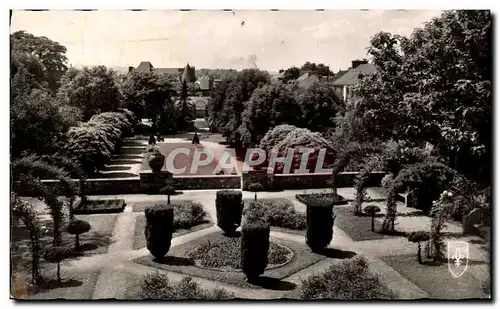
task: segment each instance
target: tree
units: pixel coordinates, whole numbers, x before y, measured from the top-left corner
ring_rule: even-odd
[[[46,76],[49,88],[54,94],[59,85],[59,81],[61,77],[67,69],[66,47],[57,42],[51,40],[43,36],[41,37],[35,36],[24,31],[18,31],[10,35],[11,46],[12,50],[21,51],[33,56],[36,56],[47,70],[47,74]]]
[[[334,75],[332,71],[325,65],[321,63],[318,64],[307,61],[300,69],[301,74],[303,74],[306,72],[314,72],[321,76],[332,76]]]
[[[306,90],[299,93],[296,99],[301,108],[302,113],[303,127],[307,128],[313,131],[323,132],[328,128],[334,127],[335,119],[336,115],[341,109],[343,105],[340,99],[333,88],[323,84],[317,83]]]
[[[72,220],[69,225],[68,228],[68,233],[75,235],[75,250],[79,250],[80,246],[79,237],[80,234],[85,233],[89,231],[91,227],[89,223],[87,221],[79,220]]]
[[[133,112],[137,118],[148,118],[152,120],[154,133],[159,130],[162,133],[172,132],[176,129],[175,112],[173,98],[177,95],[174,87],[175,81],[171,76],[164,74],[159,74],[152,72],[133,72],[128,74],[124,81],[120,86],[124,99],[124,107]]]
[[[64,247],[59,246],[55,246],[47,250],[45,254],[45,259],[50,262],[53,263],[57,263],[57,279],[59,284],[61,283],[60,268],[60,262],[70,257],[73,252],[72,249]]]
[[[290,91],[280,84],[266,85],[255,90],[252,95],[242,114],[242,122],[238,130],[242,145],[248,147],[258,145],[260,141],[269,130],[277,125],[285,123],[299,125],[301,117],[301,110]]]
[[[300,77],[300,69],[294,66],[289,68],[284,71],[283,80],[286,84],[287,82],[295,80]]]
[[[249,185],[249,190],[252,192],[254,192],[254,200],[257,201],[257,192],[263,190],[263,186],[259,183],[253,183]]]
[[[257,70],[259,69],[245,69],[237,74],[234,78],[223,81],[217,87],[211,95],[209,102],[209,107],[210,121],[213,127],[218,131],[226,138],[228,142],[235,144],[239,144],[241,140],[238,129],[242,122],[242,114],[248,101],[254,90],[266,84],[270,84],[270,76],[268,72]]]
[[[36,192],[39,199],[42,199],[49,208],[53,223],[53,242],[54,246],[58,246],[61,242],[61,230],[63,201],[58,197],[59,193],[51,187],[41,182],[40,178],[57,179],[60,183],[62,196],[72,196],[76,191],[72,181],[64,170],[47,163],[35,156],[28,156],[12,161],[12,182],[19,182],[19,187],[29,188]]]
[[[421,242],[424,242],[429,240],[430,238],[429,233],[428,233],[424,231],[416,231],[418,232],[413,232],[408,236],[408,240],[411,242],[415,243],[415,241],[418,245],[418,249],[417,253],[418,261],[421,265],[422,263],[421,250]]]
[[[47,91],[39,89],[35,89],[22,94],[17,95],[11,102],[11,150],[13,158],[19,158],[24,153],[44,154],[53,153],[58,150],[60,141],[63,140],[65,134],[69,127],[70,123],[66,121],[61,113],[58,105]]]
[[[380,207],[379,207],[375,205],[369,205],[364,208],[364,212],[369,215],[370,215],[372,219],[371,222],[371,231],[373,232],[375,231],[374,226],[374,221],[376,214],[380,212],[381,211]]]
[[[353,95],[358,98],[356,104],[363,122],[372,136],[388,139],[411,141],[416,146],[427,142],[433,145],[441,155],[448,159],[446,164],[486,187],[491,185],[491,117],[492,98],[491,85],[491,18],[490,11],[476,11],[448,11],[433,19],[422,29],[416,29],[410,37],[394,36],[388,33],[380,33],[372,38],[369,53],[376,68],[377,72],[362,79],[353,91]]]
[[[81,70],[73,68],[69,69],[61,79],[61,86],[57,94],[59,99],[66,105],[77,107],[82,111],[83,116],[83,120],[87,120],[96,114],[109,111],[115,111],[121,106],[122,102],[121,95],[116,80],[116,72],[103,66],[98,66],[90,68],[85,67]]]
[[[186,80],[183,80],[180,94],[179,99],[179,104],[177,107],[178,113],[177,122],[177,126],[179,130],[186,130],[188,127],[188,121],[193,118],[192,117],[192,108],[190,108],[191,103],[190,105],[188,94],[188,88]]]

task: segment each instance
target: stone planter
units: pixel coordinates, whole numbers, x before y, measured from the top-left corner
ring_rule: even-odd
[[[148,160],[149,166],[154,173],[158,173],[161,171],[164,164],[165,158],[165,156],[159,152],[154,152],[149,158]]]

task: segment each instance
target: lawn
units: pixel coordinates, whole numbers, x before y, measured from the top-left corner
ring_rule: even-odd
[[[215,156],[210,163],[198,167],[196,173],[191,173],[191,169],[193,162],[196,149],[201,150],[205,149],[203,145],[194,145],[190,143],[160,143],[156,146],[160,148],[160,152],[167,158],[170,153],[176,149],[184,148],[189,150],[189,155],[181,153],[177,154],[174,159],[173,164],[175,168],[181,168],[186,167],[185,171],[178,175],[213,175],[214,171],[218,164],[218,161],[221,157],[223,153],[222,151],[218,151],[213,155]],[[151,170],[149,166],[148,161],[149,154],[150,153],[146,154],[142,165],[141,170]],[[163,166],[163,170],[167,170],[167,161],[165,158],[165,165]],[[205,160],[206,158],[206,154],[202,154],[200,159]],[[213,151],[212,149],[209,150]]]
[[[341,207],[335,207],[334,210],[336,217],[334,224],[336,226],[346,233],[350,237],[355,241],[373,240],[386,238],[391,236],[381,234],[376,232],[381,229],[381,224],[375,221],[375,232],[371,232],[371,217],[367,216],[356,216],[353,214],[353,210],[352,206],[343,206]]]
[[[482,283],[471,274],[466,271],[461,277],[457,278],[453,277],[449,271],[447,263],[443,263],[440,265],[427,265],[419,264],[416,259],[416,255],[400,255],[380,258],[407,279],[429,294],[429,297],[435,299],[460,299],[483,298],[489,297],[484,292],[482,288]]]
[[[293,251],[294,256],[290,262],[281,267],[266,270],[261,279],[258,285],[248,283],[244,274],[239,271],[232,271],[214,270],[197,267],[192,259],[185,257],[191,252],[197,248],[204,245],[209,241],[213,243],[221,242],[224,237],[222,230],[196,239],[185,244],[171,248],[167,255],[166,261],[161,264],[153,261],[149,255],[133,260],[137,263],[183,274],[189,276],[206,278],[210,280],[219,281],[245,288],[254,288],[258,289],[262,288],[276,290],[292,290],[296,288],[295,284],[281,280],[287,277],[328,257],[323,255],[312,253],[306,245],[280,239],[276,239],[270,238],[271,242],[279,243],[287,247]]]
[[[96,283],[100,272],[99,270],[84,271],[74,272],[76,271],[66,272],[65,271],[64,267],[61,267],[61,275],[62,281],[60,285],[56,280],[55,270],[49,273],[46,270],[43,274],[46,281],[41,286],[34,288],[28,288],[25,280],[31,280],[25,277],[25,278],[17,280],[12,284],[11,294],[13,298],[18,299],[47,300],[65,299],[84,300],[92,299]]]
[[[203,210],[203,206],[199,203],[187,200],[180,201],[174,201],[172,204],[174,208],[174,225],[175,231],[172,237],[177,237],[185,234],[209,227],[213,225],[208,214]],[[144,232],[146,225],[146,219],[144,214],[144,210],[148,207],[163,203],[166,204],[166,200],[165,202],[151,203],[152,202],[137,203],[133,205],[133,212],[143,212],[143,213],[136,215],[135,232],[132,247],[134,250],[142,248],[146,246],[146,241]]]

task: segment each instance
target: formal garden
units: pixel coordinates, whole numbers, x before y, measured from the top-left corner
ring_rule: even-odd
[[[306,90],[272,80],[268,72],[256,69],[211,71],[223,81],[210,93],[207,122],[212,132],[193,132],[189,125],[193,107],[187,97],[199,94],[195,86],[167,74],[136,72],[121,75],[103,66],[79,69],[66,67],[66,48],[56,42],[21,31],[12,34],[11,85],[11,296],[16,299],[155,299],[168,300],[295,299],[300,300],[483,299],[490,298],[491,157],[491,71],[489,64],[491,22],[489,13],[480,11],[449,11],[406,38],[383,32],[374,35],[367,50],[376,72],[363,78],[352,88],[353,101],[343,102],[328,84],[319,83]],[[451,271],[447,242],[468,241],[467,267],[457,278]],[[248,148],[260,148],[267,159],[271,153],[291,160],[274,164],[266,159],[246,172],[240,168]],[[236,171],[225,169],[215,174],[216,166],[227,148],[235,149]],[[216,155],[193,174],[188,171],[196,162],[195,152],[208,148]],[[174,168],[188,167],[186,171],[172,176],[165,157],[181,148],[190,150],[189,154],[175,156]],[[303,147],[314,149],[304,162]],[[328,172],[313,173],[317,166]]]

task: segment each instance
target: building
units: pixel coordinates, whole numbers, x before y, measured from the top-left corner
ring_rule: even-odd
[[[181,81],[186,80],[189,84],[196,81],[195,67],[191,67],[188,62],[184,68],[156,68],[148,61],[142,61],[137,68],[129,67],[129,72],[153,72],[161,74],[168,74],[178,76],[180,82]]]
[[[202,96],[208,96],[213,88],[214,80],[208,76],[207,75],[203,75],[197,82],[199,83],[199,88],[202,94]]]
[[[359,82],[360,78],[367,75],[374,73],[376,70],[374,65],[368,63],[368,61],[362,60],[356,60],[352,62],[352,67],[331,83],[336,90],[339,95],[346,104],[350,98],[350,94],[349,91],[351,87]]]

